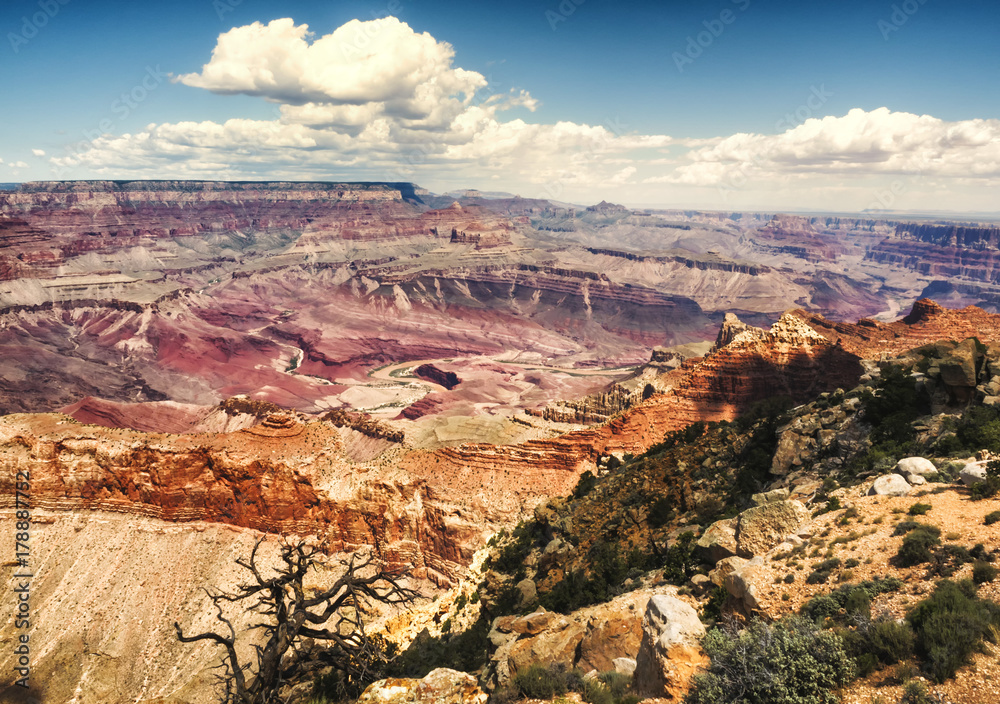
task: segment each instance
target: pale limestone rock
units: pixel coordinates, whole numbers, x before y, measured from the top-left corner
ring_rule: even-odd
[[[722,559],[735,555],[737,551],[737,545],[735,533],[736,527],[736,519],[727,519],[714,522],[697,541],[696,548],[701,556],[713,564]]]
[[[785,536],[798,530],[801,525],[810,518],[809,512],[801,502],[793,500],[778,501],[744,510],[738,518],[736,530],[737,554],[744,557],[764,554],[781,542]]]
[[[902,476],[911,475],[925,475],[931,473],[937,472],[937,469],[931,461],[922,457],[909,457],[898,460],[894,471]]]
[[[696,612],[691,606],[677,598],[664,595],[656,595],[649,600],[642,623],[642,640],[636,659],[636,667],[633,678],[633,686],[642,697],[665,697],[677,700],[682,699],[688,688],[691,676],[709,660],[700,647],[700,640],[706,632]]]
[[[896,496],[905,496],[910,493],[911,487],[902,476],[895,474],[888,474],[876,479],[872,487],[869,491],[869,495]]]
[[[437,668],[421,679],[390,678],[377,681],[366,688],[357,702],[362,704],[485,704],[488,697],[479,687],[476,678],[465,673],[445,668]]]

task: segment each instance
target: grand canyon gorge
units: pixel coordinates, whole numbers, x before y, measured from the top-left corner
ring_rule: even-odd
[[[30,183],[0,194],[0,326],[4,526],[13,540],[19,477],[30,477],[32,559],[40,566],[32,584],[34,675],[43,701],[212,701],[213,647],[184,647],[172,631],[175,619],[189,632],[211,626],[205,588],[232,589],[241,577],[232,563],[261,536],[307,536],[333,555],[372,550],[388,568],[402,569],[425,601],[443,595],[453,604],[479,580],[480,613],[498,614],[498,572],[484,568],[484,551],[520,520],[541,521],[557,498],[580,494],[581,482],[615,483],[642,469],[667,437],[730,423],[773,397],[800,405],[862,386],[887,361],[948,339],[1000,342],[991,251],[997,237],[996,225],[764,213],[636,210],[607,203],[579,206],[470,190],[437,196],[411,183],[79,181]],[[660,461],[673,479],[641,500],[669,502],[674,517],[656,527],[646,508],[631,518],[665,547],[712,515],[712,491],[684,461]],[[823,473],[805,458],[838,432],[820,439],[783,431],[752,491],[784,491],[813,508]],[[943,411],[989,396],[978,379],[995,362],[991,346],[966,379],[942,381]],[[446,638],[440,620],[386,613],[386,626],[401,648],[419,648],[418,633]],[[587,552],[547,529],[565,580]],[[591,661],[636,656],[623,644],[592,644]],[[613,495],[604,508],[616,514],[624,498]]]
[[[0,574],[0,704],[995,704],[1000,698],[1000,50],[995,37],[1000,5],[966,0],[815,3],[704,0],[682,3],[527,2],[188,0],[130,5],[110,0],[9,0],[0,15]]]

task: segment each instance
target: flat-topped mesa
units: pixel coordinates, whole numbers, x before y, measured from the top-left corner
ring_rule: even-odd
[[[77,196],[66,201],[70,203],[80,202],[89,195],[105,193],[122,195],[131,200],[141,199],[162,200],[176,198],[181,194],[199,194],[206,200],[221,200],[234,193],[252,194],[258,198],[270,196],[271,200],[299,200],[317,196],[321,194],[341,200],[387,200],[414,199],[416,190],[415,184],[403,182],[302,182],[280,181],[239,181],[139,180],[118,181],[108,180],[78,181],[44,181],[23,183],[14,191],[0,194],[0,209],[5,202],[24,201],[18,196],[31,195],[57,195],[64,194]]]

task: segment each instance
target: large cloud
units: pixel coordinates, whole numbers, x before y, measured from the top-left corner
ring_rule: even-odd
[[[689,153],[688,162],[677,168],[672,177],[662,179],[675,183],[695,185],[724,184],[739,174],[778,175],[918,175],[954,178],[995,178],[1000,176],[1000,120],[979,119],[949,122],[930,116],[891,111],[884,107],[871,111],[852,109],[846,116],[811,119],[778,135],[736,134]]]
[[[220,36],[209,63],[204,65],[201,72],[181,75],[173,80],[217,93],[254,95],[285,105],[283,112],[289,121],[315,125],[350,126],[383,114],[424,127],[443,127],[488,84],[481,74],[452,66],[454,48],[426,33],[419,34],[393,16],[365,22],[356,19],[313,41],[307,25],[297,25],[289,18],[234,28]]]

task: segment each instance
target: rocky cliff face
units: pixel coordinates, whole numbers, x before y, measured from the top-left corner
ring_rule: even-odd
[[[332,217],[343,219],[345,211],[359,217],[374,210],[398,214],[415,214],[410,203],[416,202],[413,184],[352,184],[269,182],[251,183],[163,181],[90,181],[86,182],[44,182],[24,184],[16,191],[0,193],[0,273],[7,279],[44,276],[73,257],[87,253],[104,254],[138,246],[155,247],[158,240],[179,237],[248,233],[301,231],[314,221]]]

